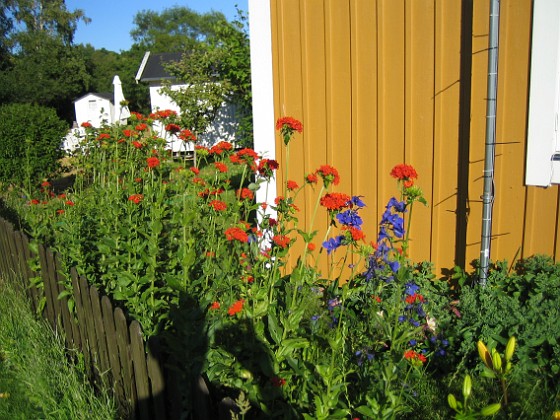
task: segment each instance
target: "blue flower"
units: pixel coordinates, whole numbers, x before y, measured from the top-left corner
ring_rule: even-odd
[[[406,321],[406,316],[402,315],[400,317],[399,315],[398,321],[401,322],[401,323]]]
[[[400,265],[398,261],[387,261],[387,265],[388,264],[390,268],[393,273],[397,273],[400,267]]]
[[[361,200],[361,196],[353,196],[350,201],[351,203],[352,204],[356,206],[362,208],[360,207],[365,207],[365,204]]]
[[[405,293],[409,296],[411,296],[415,294],[420,288],[419,286],[414,283],[410,282],[405,284]]]
[[[326,249],[328,254],[335,250],[342,245],[342,241],[345,237],[342,235],[336,236],[338,237],[328,239],[327,241],[323,242],[322,246]]]
[[[400,212],[402,213],[406,211],[406,202],[400,201],[399,201],[394,197],[392,197],[389,201],[386,207],[389,210],[394,207],[395,211]]]
[[[415,346],[417,344],[417,340],[413,339],[409,341],[409,345],[411,346]]]
[[[363,223],[363,221],[356,211],[352,210],[347,210],[342,213],[337,214],[336,218],[341,224],[349,226],[361,226]]]

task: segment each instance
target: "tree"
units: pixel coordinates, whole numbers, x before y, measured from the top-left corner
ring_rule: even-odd
[[[138,24],[142,24],[142,31],[136,30],[132,32],[134,38],[151,50],[157,52],[184,52],[183,59],[168,66],[168,71],[187,86],[179,90],[173,89],[169,86],[163,88],[164,92],[172,98],[182,111],[182,124],[200,135],[214,120],[218,111],[224,103],[234,105],[240,125],[238,132],[239,143],[249,146],[252,142],[252,105],[249,40],[246,28],[246,18],[238,9],[238,19],[229,23],[221,13],[213,12],[209,14],[199,15],[187,8],[176,7],[159,14],[152,12],[144,12],[134,20]],[[190,19],[182,23],[180,19]]]
[[[159,13],[145,10],[138,13],[134,18],[135,29],[131,30],[131,35],[136,44],[142,49],[156,53],[171,52],[187,52],[197,45],[206,42],[210,37],[215,36],[216,24],[227,20],[222,13],[213,11],[208,13],[200,14],[187,7],[174,6]]]
[[[87,90],[90,80],[83,54],[71,44],[79,20],[88,21],[82,10],[68,11],[63,0],[0,0],[3,15],[6,19],[3,25],[5,47],[7,62],[0,70],[0,103],[18,102],[23,103],[34,103],[56,108],[59,115],[71,121],[73,99]]]

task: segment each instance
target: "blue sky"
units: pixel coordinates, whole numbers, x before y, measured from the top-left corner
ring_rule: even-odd
[[[103,48],[116,52],[129,49],[133,42],[130,33],[133,26],[133,18],[139,11],[148,10],[159,12],[174,6],[184,6],[200,13],[207,12],[211,10],[220,11],[231,21],[236,15],[236,5],[246,13],[248,9],[248,0],[150,0],[65,0],[68,10],[82,9],[92,21],[88,24],[80,23],[77,29],[74,40],[75,44],[90,44],[97,49]]]

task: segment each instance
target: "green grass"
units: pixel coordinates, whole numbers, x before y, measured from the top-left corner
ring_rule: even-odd
[[[0,277],[0,395],[0,419],[22,420],[37,419],[97,419],[108,420],[118,418],[115,404],[110,398],[95,391],[87,381],[79,364],[71,363],[66,354],[63,338],[56,335],[45,321],[36,319],[23,292],[12,282]]]

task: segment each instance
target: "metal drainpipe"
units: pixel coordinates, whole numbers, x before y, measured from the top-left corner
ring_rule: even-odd
[[[486,138],[485,147],[485,157],[483,177],[484,181],[482,198],[483,208],[479,278],[480,285],[485,286],[487,278],[490,257],[491,239],[492,213],[494,198],[494,166],[496,135],[496,113],[497,91],[498,61],[499,20],[500,12],[500,0],[491,0],[490,6],[488,68],[487,105]]]

